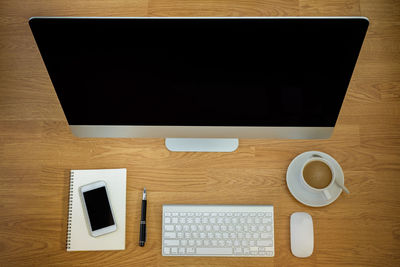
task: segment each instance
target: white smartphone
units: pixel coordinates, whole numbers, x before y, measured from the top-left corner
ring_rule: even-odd
[[[89,232],[93,237],[99,236],[113,232],[117,230],[117,227],[110,202],[108,196],[106,183],[103,181],[98,181],[93,183],[85,185],[80,187],[80,193],[83,205],[85,216],[88,224]]]

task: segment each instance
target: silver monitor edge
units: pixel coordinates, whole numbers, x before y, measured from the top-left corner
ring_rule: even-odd
[[[332,135],[334,127],[247,127],[215,126],[121,126],[99,125],[69,125],[73,134],[78,137],[90,137],[131,138],[216,138],[268,138],[291,139],[327,139]]]

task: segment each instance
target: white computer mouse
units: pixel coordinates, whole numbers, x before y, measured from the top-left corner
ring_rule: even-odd
[[[296,212],[291,215],[290,222],[291,249],[293,255],[297,257],[301,257],[302,258],[311,256],[313,252],[314,244],[314,238],[313,223],[311,215],[305,212]]]

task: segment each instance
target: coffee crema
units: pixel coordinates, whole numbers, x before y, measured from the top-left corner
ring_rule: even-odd
[[[316,160],[310,162],[304,167],[303,172],[303,177],[307,184],[314,188],[318,189],[322,189],[326,187],[331,183],[332,177],[332,172],[329,166],[323,162],[321,161]]]

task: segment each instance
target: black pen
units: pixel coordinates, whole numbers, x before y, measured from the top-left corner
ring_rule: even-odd
[[[140,225],[140,233],[139,246],[144,246],[146,239],[146,212],[147,202],[146,189],[144,188],[142,200],[141,218]]]

